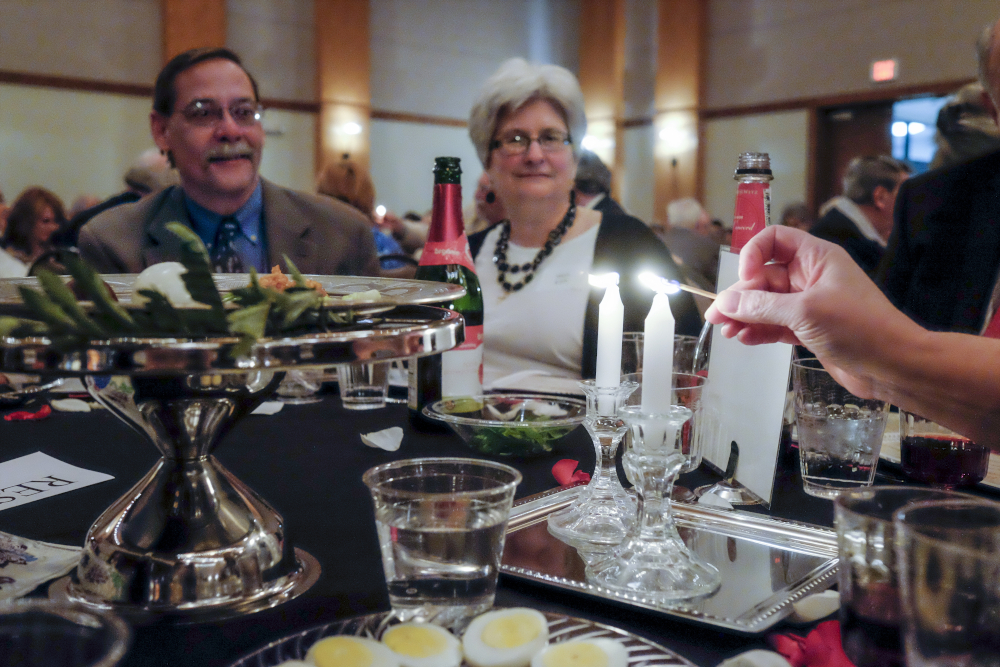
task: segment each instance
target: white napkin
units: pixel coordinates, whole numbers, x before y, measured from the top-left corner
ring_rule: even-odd
[[[273,415],[280,411],[283,407],[284,403],[280,401],[265,401],[256,408],[251,414],[260,415]]]
[[[828,616],[838,610],[840,606],[840,597],[837,591],[828,590],[820,593],[807,596],[793,604],[793,614],[789,617],[789,621],[800,623],[809,623]]]
[[[756,649],[737,655],[722,662],[716,667],[792,667],[790,663],[782,656],[775,652],[760,649]]]
[[[380,448],[387,451],[396,451],[399,449],[403,435],[403,430],[399,427],[393,427],[366,434],[361,434],[361,439],[364,444],[370,447],[376,448]]]

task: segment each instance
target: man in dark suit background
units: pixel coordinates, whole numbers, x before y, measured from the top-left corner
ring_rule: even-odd
[[[102,273],[135,273],[154,263],[178,259],[180,240],[166,229],[167,222],[180,221],[192,227],[210,249],[217,271],[240,272],[253,268],[266,273],[287,254],[304,274],[378,275],[379,268],[369,224],[361,213],[336,199],[285,189],[258,176],[264,138],[257,84],[234,52],[224,48],[201,48],[182,53],[166,64],[157,77],[150,121],[153,139],[179,173],[180,185],[168,187],[137,202],[119,205],[98,215],[81,229],[79,239],[80,254]]]
[[[1000,256],[1000,153],[995,152],[968,162],[921,175],[906,182],[898,194],[894,227],[887,251],[878,272],[877,281],[890,300],[919,324],[932,329],[981,334],[996,309],[996,289]],[[982,33],[977,45],[979,76],[984,88],[983,103],[996,123],[1000,98],[1000,31],[995,23]]]
[[[624,209],[611,195],[612,174],[608,168],[598,156],[590,150],[582,149],[579,157],[574,185],[574,189],[577,205],[599,211],[606,215],[629,215]]]
[[[842,246],[868,275],[873,275],[878,267],[893,227],[893,211],[900,184],[908,177],[911,168],[888,155],[855,157],[849,164],[843,177],[843,194],[827,202],[821,209],[821,216],[809,231],[815,236]]]

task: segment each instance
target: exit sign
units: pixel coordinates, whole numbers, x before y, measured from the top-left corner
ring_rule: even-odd
[[[895,59],[874,61],[871,66],[870,75],[872,81],[878,83],[892,81],[896,79],[898,74],[898,61]]]

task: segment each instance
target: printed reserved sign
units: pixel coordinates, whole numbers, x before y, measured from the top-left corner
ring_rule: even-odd
[[[113,479],[113,476],[72,466],[39,451],[19,458],[0,463],[0,511],[98,483]]]

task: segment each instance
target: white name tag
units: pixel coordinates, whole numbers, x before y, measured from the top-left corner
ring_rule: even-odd
[[[0,463],[0,511],[98,483],[113,479],[113,476],[80,468],[73,466],[40,452],[36,452],[16,459]]]

